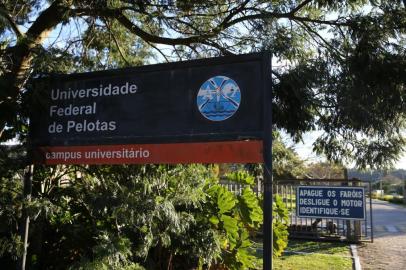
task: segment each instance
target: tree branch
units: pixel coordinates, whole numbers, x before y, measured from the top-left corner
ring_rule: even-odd
[[[231,56],[236,55],[222,46],[215,42],[213,42],[206,40],[208,41],[204,41],[201,43],[212,47],[217,49],[225,56]]]
[[[11,89],[10,94],[15,97],[19,92],[19,91],[24,84],[31,65],[32,55],[31,50],[35,47],[41,44],[43,40],[47,37],[54,27],[64,20],[63,18],[68,8],[61,5],[61,1],[55,1],[45,10],[41,13],[28,30],[23,38],[23,40],[13,47],[10,47],[7,51],[11,58],[8,69],[10,71],[7,76],[7,82]]]
[[[152,43],[147,41],[146,41],[148,45],[152,47],[154,49],[164,58],[167,63],[169,63],[170,62],[167,56],[163,53],[161,49],[160,49]]]
[[[308,24],[304,22],[300,22],[300,24],[304,26],[307,30],[310,33],[318,37],[322,42],[327,47],[331,50],[336,52],[338,56],[340,56],[343,58],[345,58],[345,54],[344,56],[340,51],[335,48],[326,40],[318,33],[311,28]],[[320,45],[318,41],[314,38],[312,37],[318,45]]]
[[[26,34],[29,43],[31,43],[31,46],[35,46],[41,43],[45,39],[55,26],[62,22],[69,9],[61,4],[61,1],[55,1],[45,10],[41,13],[28,30]]]
[[[313,0],[306,0],[304,1],[295,8],[289,12],[289,13],[293,15],[305,6]]]
[[[24,35],[20,30],[18,27],[18,26],[8,12],[4,4],[2,3],[0,3],[0,16],[4,17],[7,21],[10,27],[16,35],[18,39],[24,36]]]
[[[105,19],[105,23],[109,31],[116,46],[121,57],[125,62],[128,66],[130,64],[128,60],[126,58],[124,54],[121,49],[120,45],[114,34],[112,29],[111,28],[108,21],[106,20]]]
[[[17,97],[29,76],[33,56],[32,49],[41,44],[42,42],[49,34],[56,25],[63,21],[67,8],[62,6],[60,1],[54,1],[49,7],[40,14],[28,30],[15,46],[7,48],[4,57],[11,59],[6,64],[7,73],[5,73],[3,78],[6,86],[1,89],[2,93],[0,101],[0,110],[8,111],[10,116],[0,122],[0,139],[3,139],[4,133],[3,133],[8,121],[12,121],[14,112],[17,108],[15,105],[17,101]]]
[[[353,26],[348,22],[339,22],[336,20],[322,20],[296,16],[290,13],[280,13],[268,12],[264,13],[265,12],[261,13],[249,15],[248,15],[234,19],[223,25],[224,28],[228,28],[238,23],[246,21],[262,19],[273,19],[271,18],[278,19],[287,19],[295,21],[306,22],[311,22],[323,25],[338,26]]]
[[[122,13],[120,9],[112,9],[107,8],[103,9],[71,9],[69,12],[74,16],[99,16],[117,20],[119,22],[128,30],[142,39],[147,42],[169,45],[175,46],[176,45],[188,45],[193,43],[197,43],[210,37],[214,37],[217,33],[204,34],[200,35],[196,35],[184,38],[171,38],[158,36],[147,32],[142,29],[135,24],[128,18]]]
[[[157,43],[169,45],[188,45],[193,43],[197,43],[209,38],[216,36],[219,32],[213,32],[209,34],[205,34],[192,36],[184,38],[170,38],[157,36],[149,33],[143,30],[126,17],[124,14],[116,12],[111,12],[114,14],[107,14],[111,16],[116,19],[125,27],[130,31],[142,39],[153,43]]]
[[[239,23],[252,20],[276,18],[277,19],[284,18],[300,22],[310,22],[327,25],[336,26],[350,26],[349,22],[341,22],[330,20],[321,20],[295,16],[293,13],[284,13],[264,12],[256,14],[247,15],[233,19],[236,16],[241,13],[242,9],[246,3],[245,3],[238,9],[234,10],[220,23],[215,27],[207,32],[203,32],[200,34],[187,37],[172,38],[155,35],[147,32],[132,22],[128,17],[124,15],[122,9],[111,9],[107,8],[101,9],[76,9],[70,10],[71,14],[75,16],[99,16],[106,17],[118,20],[125,28],[145,41],[153,43],[169,45],[173,46],[178,45],[185,45],[187,46],[194,43],[202,43],[208,39],[216,36],[226,29]]]

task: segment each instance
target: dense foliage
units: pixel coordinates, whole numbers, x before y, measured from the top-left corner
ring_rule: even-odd
[[[304,160],[301,159],[292,147],[288,147],[282,138],[281,133],[274,131],[272,135],[273,135],[272,149],[273,177],[276,180],[280,179],[284,179],[305,178],[307,169],[306,168]]]
[[[68,72],[87,71],[142,64],[155,58],[157,62],[172,61],[267,50],[274,55],[273,80],[273,121],[276,128],[283,129],[296,140],[300,140],[303,133],[317,129],[323,131],[313,147],[319,153],[323,153],[332,161],[355,161],[360,168],[390,165],[404,149],[405,105],[406,52],[405,47],[406,11],[404,1],[396,0],[369,1],[361,0],[342,1],[320,0],[287,1],[241,0],[190,1],[180,0],[154,0],[150,1],[126,0],[16,0],[0,0],[0,140],[4,141],[13,137],[26,134],[26,121],[24,92],[31,78],[53,72]]]
[[[51,73],[66,73],[98,70],[158,62],[173,61],[269,50],[273,56],[273,128],[285,130],[296,141],[300,141],[304,132],[321,129],[320,136],[314,145],[316,152],[325,154],[329,160],[355,162],[359,168],[390,166],[403,150],[406,106],[406,52],[405,48],[406,12],[404,1],[396,0],[336,0],[267,1],[263,0],[166,1],[156,0],[0,0],[0,143],[18,136],[21,143],[26,143],[29,100],[34,93],[30,85],[33,78]],[[15,258],[21,254],[22,243],[17,231],[21,229],[20,218],[25,210],[31,218],[29,264],[34,269],[69,267],[73,268],[176,269],[191,266],[226,266],[233,269],[255,268],[258,264],[253,256],[249,236],[259,228],[261,212],[248,175],[228,175],[236,181],[246,181],[247,188],[240,194],[234,194],[220,186],[210,170],[203,166],[39,167],[35,172],[32,201],[23,198],[20,178],[24,165],[11,156],[0,157],[0,254],[3,266],[11,268]],[[282,178],[302,175],[302,164],[293,153],[275,140],[274,174]],[[283,203],[276,199],[275,239],[275,250],[280,252],[285,244]],[[60,184],[69,179],[75,179],[77,170],[82,172],[82,178],[67,185]],[[259,167],[251,169],[258,174]]]
[[[22,180],[25,154],[23,148],[3,147],[0,156],[1,168],[0,195],[1,200],[0,217],[0,264],[12,268],[22,254],[21,223],[24,208],[31,217],[27,265],[32,269],[57,269],[61,268],[84,269],[168,269],[180,269],[199,266],[204,269],[210,266],[231,269],[256,269],[261,267],[253,240],[261,241],[262,213],[262,197],[254,192],[258,179],[243,169],[248,168],[258,177],[262,176],[260,166],[223,166],[221,170],[217,165],[208,167],[200,165],[178,166],[36,166],[33,182],[32,197],[30,201],[22,197]],[[296,176],[293,167],[302,165],[292,149],[285,147],[277,132],[275,134],[274,161],[281,166],[274,166],[274,176],[279,178],[287,175]],[[276,196],[273,211],[274,221],[274,255],[280,255],[287,243],[287,213],[283,202]],[[233,193],[220,183],[219,179],[244,186],[239,193]]]
[[[0,214],[1,223],[8,228],[1,228],[2,237],[0,242],[1,260],[2,265],[12,268],[17,256],[21,256],[21,240],[18,235],[18,221],[21,215],[21,204],[26,204],[31,220],[28,260],[29,269],[96,269],[182,269],[220,267],[227,269],[261,269],[261,263],[257,258],[253,240],[262,225],[262,210],[259,199],[252,189],[255,183],[254,178],[245,171],[232,172],[224,177],[228,180],[237,183],[244,184],[245,188],[239,193],[233,193],[219,183],[219,179],[210,167],[201,165],[179,166],[148,166],[36,167],[34,179],[33,198],[29,203],[21,198],[21,187],[15,186],[19,179],[2,178],[1,185],[2,210]],[[276,224],[275,246],[280,253],[286,245],[285,211],[281,202],[277,200],[275,210]],[[6,182],[13,186],[14,190],[5,189]],[[82,178],[74,179],[78,172],[82,172]]]

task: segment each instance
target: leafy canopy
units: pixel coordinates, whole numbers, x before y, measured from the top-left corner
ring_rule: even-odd
[[[22,95],[32,77],[51,72],[70,72],[87,71],[143,64],[154,58],[159,62],[180,60],[267,50],[274,55],[273,80],[273,120],[275,128],[283,129],[296,140],[300,140],[303,133],[317,129],[324,131],[313,146],[318,153],[323,153],[332,161],[355,161],[359,167],[390,165],[404,149],[405,141],[402,131],[405,127],[405,82],[406,74],[405,43],[406,9],[403,1],[397,0],[376,1],[358,0],[345,1],[315,0],[290,1],[238,0],[193,1],[91,0],[17,0],[3,0],[0,4],[0,137],[1,141],[26,134],[26,101]]]

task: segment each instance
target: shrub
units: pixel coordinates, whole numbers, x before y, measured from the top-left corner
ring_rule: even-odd
[[[282,199],[279,195],[274,196],[273,213],[273,256],[281,256],[288,243],[288,232],[287,228],[288,216],[288,211]]]
[[[384,195],[386,196],[381,197],[383,196],[375,196],[374,198],[374,196],[371,198],[387,201],[391,203],[398,204],[403,204],[404,202],[404,200],[402,196],[396,196],[388,195]]]

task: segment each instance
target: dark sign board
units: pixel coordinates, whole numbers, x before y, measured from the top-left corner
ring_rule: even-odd
[[[64,163],[153,163],[228,162],[262,162],[263,110],[264,91],[270,91],[268,74],[269,60],[264,54],[251,54],[238,56],[215,58],[89,73],[66,75],[54,75],[37,81],[35,85],[30,127],[31,141],[34,148],[34,157],[37,162],[49,164]],[[176,155],[179,151],[186,151],[189,157]],[[97,158],[90,158],[94,151],[100,153]],[[217,142],[229,142],[221,147]],[[139,153],[149,152],[148,158]],[[189,162],[177,162],[182,160]]]
[[[363,187],[343,187],[303,186],[297,187],[296,204],[296,212],[298,217],[321,218],[347,219],[360,220],[365,220],[365,196]]]

